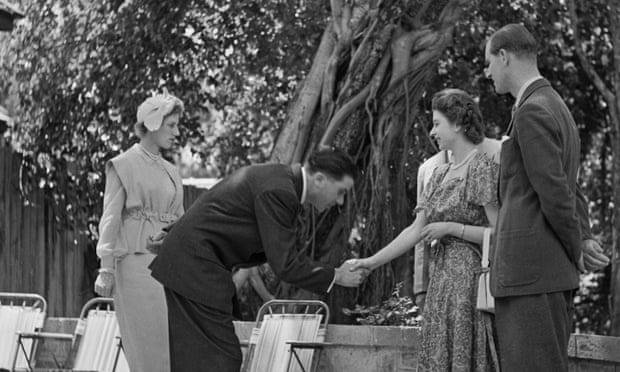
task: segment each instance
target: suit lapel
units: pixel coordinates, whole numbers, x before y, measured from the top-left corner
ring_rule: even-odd
[[[526,89],[519,102],[515,102],[512,110],[511,119],[506,134],[509,137],[511,137],[514,126],[515,118],[518,110],[529,97],[537,90],[543,87],[550,86],[550,83],[546,79],[542,78],[535,81]],[[497,184],[497,194],[500,205],[501,205],[502,199],[500,189],[500,181]],[[501,179],[501,168],[502,164],[500,160],[500,177]],[[500,159],[502,159],[504,158],[500,151]]]
[[[511,116],[511,120],[508,126],[506,133],[507,136],[511,136],[512,128],[513,128],[514,118],[516,111],[516,109],[512,109],[513,112]]]

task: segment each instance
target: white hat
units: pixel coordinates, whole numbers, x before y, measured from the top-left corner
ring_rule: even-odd
[[[150,131],[157,131],[161,126],[165,117],[172,112],[174,108],[178,106],[183,112],[184,106],[181,100],[174,96],[166,92],[163,94],[158,94],[147,99],[138,107],[137,114],[137,119],[138,123],[143,123],[146,128]]]

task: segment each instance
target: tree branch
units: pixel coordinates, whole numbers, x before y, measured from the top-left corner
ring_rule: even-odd
[[[416,15],[416,16],[412,22],[415,27],[418,28],[422,25],[422,18],[425,14],[428,8],[433,0],[426,0]]]
[[[390,61],[390,53],[385,53],[371,80],[359,93],[340,108],[333,116],[320,142],[319,147],[326,147],[331,144],[339,128],[350,115],[356,109],[363,103],[371,92],[376,92],[382,81]]]
[[[300,90],[297,98],[287,114],[288,118],[275,140],[275,144],[270,157],[271,161],[287,164],[291,164],[300,161],[306,145],[306,140],[309,134],[311,128],[310,121],[317,107],[320,97],[324,74],[327,62],[336,43],[332,26],[328,27],[324,33],[310,71],[307,76]]]
[[[613,0],[609,5],[611,12],[609,16],[609,26],[613,48],[614,79],[613,80],[616,103],[614,112],[612,114],[613,121],[616,131],[620,131],[620,94],[617,93],[620,92],[620,0]]]
[[[337,39],[340,39],[342,33],[341,26],[341,22],[343,11],[343,0],[331,0],[330,2],[332,13],[332,20],[334,31],[337,35]]]
[[[568,0],[568,6],[570,21],[570,26],[573,33],[573,37],[575,49],[576,52],[583,69],[595,86],[604,97],[608,105],[615,105],[615,95],[606,85],[600,76],[596,71],[593,66],[587,58],[581,46],[582,42],[578,28],[578,21],[576,9],[576,5],[574,0]]]
[[[320,109],[321,115],[326,115],[330,111],[333,106],[333,101],[336,84],[336,74],[340,55],[343,47],[342,43],[338,41],[331,54],[325,69],[323,80],[323,85],[321,93],[321,98]]]
[[[378,21],[377,17],[374,17],[370,26],[365,34],[364,38],[360,44],[357,48],[352,57],[349,64],[349,70],[352,70],[357,64],[362,54],[362,51],[365,50],[365,47],[369,40],[370,36],[374,31]]]
[[[336,74],[342,52],[351,45],[353,34],[350,22],[352,14],[352,4],[346,0],[344,4],[340,1],[332,0],[332,12],[334,19],[332,20],[333,26],[336,31],[337,43],[331,54],[325,73],[323,87],[321,95],[321,107],[320,111],[322,115],[327,115],[333,106],[334,95],[336,83]]]
[[[419,40],[421,40],[433,33],[428,29],[424,29],[422,30],[416,30],[404,33],[395,38],[391,45],[392,57],[393,61],[392,66],[392,75],[388,86],[392,86],[396,81],[402,77],[408,72],[410,64],[409,64],[413,46]]]

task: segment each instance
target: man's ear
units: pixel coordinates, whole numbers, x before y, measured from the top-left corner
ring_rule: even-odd
[[[499,57],[501,62],[505,65],[508,65],[510,61],[510,54],[503,48],[498,51],[498,57]]]
[[[319,171],[317,171],[314,175],[313,180],[314,178],[315,185],[319,187],[322,186],[326,179],[326,175]]]

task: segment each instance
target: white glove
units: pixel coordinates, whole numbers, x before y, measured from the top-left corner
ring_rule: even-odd
[[[106,297],[110,297],[115,283],[115,277],[113,272],[109,271],[101,271],[98,275],[95,282],[95,292],[101,296]]]

